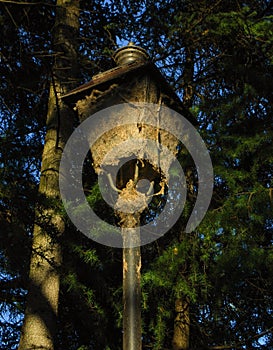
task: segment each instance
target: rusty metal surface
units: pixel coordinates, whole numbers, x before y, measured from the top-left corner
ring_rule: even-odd
[[[141,47],[135,45],[131,41],[128,45],[120,48],[114,53],[113,58],[117,65],[123,65],[130,62],[137,62],[135,61],[142,62],[146,62],[150,59],[148,54],[146,50]]]
[[[164,88],[169,95],[176,100],[176,102],[181,104],[181,101],[178,97],[174,91],[169,85],[158,69],[152,62],[132,62],[124,65],[115,67],[111,69],[93,76],[91,81],[84,84],[72,90],[68,93],[62,96],[62,99],[66,100],[72,103],[78,100],[81,93],[85,93],[86,96],[93,88],[105,83],[119,78],[133,72],[137,73],[139,71],[146,71],[148,75],[149,75],[160,83]]]
[[[160,71],[153,62],[150,61],[146,62],[134,62],[115,67],[111,69],[93,76],[91,81],[84,84],[64,95],[62,97],[65,103],[74,107],[77,101],[81,100],[90,95],[93,90],[98,89],[102,91],[108,88],[110,83],[121,83],[128,78],[128,82],[130,82],[131,78],[141,74],[145,74],[153,80],[154,80],[164,95],[168,97],[166,104],[169,107],[180,113],[190,121],[194,125],[198,125],[195,119],[192,115],[183,105],[180,99],[173,89],[168,83]]]
[[[141,67],[143,67],[149,65],[149,63],[137,62],[133,62],[131,63],[125,64],[121,66],[118,66],[106,71],[93,76],[91,81],[84,84],[72,90],[68,93],[62,96],[62,99],[69,99],[74,96],[77,97],[77,95],[83,92],[87,92],[95,87],[104,83],[118,78]]]

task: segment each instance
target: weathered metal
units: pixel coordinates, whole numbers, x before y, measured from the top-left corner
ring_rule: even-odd
[[[115,52],[113,58],[115,61],[117,65],[121,66],[128,63],[135,62],[146,62],[149,60],[149,56],[147,52],[142,48],[138,46],[134,45],[135,44],[131,41],[128,45],[120,48]]]
[[[164,118],[164,125],[173,125],[172,113],[161,114],[162,105],[183,113],[183,108],[179,99],[153,63],[149,61],[149,57],[146,51],[132,43],[116,51],[113,58],[119,66],[92,77],[92,81],[83,85],[64,96],[63,99],[69,103],[73,103],[81,122],[95,114],[96,112],[115,105],[124,103],[124,110],[121,106],[119,113],[111,113],[111,109],[108,110],[106,118],[98,123],[97,127],[103,129],[104,124],[116,126],[99,137],[91,147],[94,168],[97,174],[103,173],[108,177],[110,186],[118,192],[118,199],[115,206],[115,212],[120,221],[124,245],[123,252],[123,350],[141,350],[141,306],[140,273],[141,265],[139,228],[141,214],[147,207],[147,196],[138,192],[136,187],[138,180],[147,179],[153,184],[157,183],[164,193],[164,186],[167,185],[166,176],[171,160],[166,157],[162,157],[162,145],[167,148],[175,155],[177,151],[178,141],[175,136],[166,131],[172,128],[162,128],[162,118]],[[128,104],[135,107],[129,111],[134,114],[133,122],[123,123],[124,115],[128,114]],[[159,106],[155,109],[139,108],[138,102]],[[110,175],[120,168],[118,181],[114,184]],[[135,204],[136,210],[130,212],[122,210],[127,206],[132,209]],[[149,140],[159,147],[150,147]],[[137,142],[142,143],[140,148],[134,147]],[[152,121],[151,126],[146,122],[147,120]],[[136,159],[142,163],[139,167]],[[157,158],[156,162],[148,161]]]
[[[123,251],[123,350],[142,350],[141,318],[141,255],[140,246],[132,248],[124,248]],[[139,229],[137,226],[134,233],[131,229],[129,235],[125,228],[122,231],[123,236],[128,246],[128,240],[132,240],[134,244],[139,238]],[[131,213],[127,216],[133,215]]]

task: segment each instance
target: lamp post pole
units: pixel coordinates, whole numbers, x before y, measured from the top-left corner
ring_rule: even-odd
[[[128,181],[125,187],[119,193],[118,199],[115,206],[116,214],[120,220],[120,225],[122,233],[123,245],[123,350],[142,350],[141,319],[141,251],[140,222],[141,214],[147,207],[147,199],[153,185],[152,185],[147,194],[137,191],[136,186],[138,179],[138,171],[136,171],[134,182],[132,179]]]
[[[128,229],[122,227],[122,232],[124,245],[123,252],[123,350],[142,350],[141,329],[141,272],[140,274],[141,266],[141,255],[140,246],[128,247],[132,244],[138,243],[139,239],[139,227],[135,227],[128,232]],[[132,221],[129,216],[127,221]],[[130,216],[134,214],[127,214]]]

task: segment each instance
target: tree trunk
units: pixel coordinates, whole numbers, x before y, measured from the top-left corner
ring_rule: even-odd
[[[53,34],[54,51],[56,52],[49,97],[47,119],[47,129],[42,159],[41,175],[39,189],[40,203],[36,210],[36,217],[33,235],[32,253],[30,262],[29,283],[29,290],[27,300],[27,306],[19,346],[19,350],[47,349],[54,350],[54,338],[56,334],[60,278],[59,270],[62,260],[61,248],[59,240],[65,229],[65,224],[60,209],[59,178],[59,165],[64,146],[72,131],[74,116],[70,109],[65,106],[60,99],[61,95],[65,93],[75,85],[78,74],[77,65],[77,46],[75,40],[78,34],[79,24],[79,2],[75,0],[58,0],[56,8],[56,19]]]
[[[189,301],[185,298],[180,298],[176,300],[175,304],[175,308],[176,316],[174,324],[173,349],[174,350],[188,350],[189,348],[190,330],[190,324],[189,305]]]
[[[174,331],[172,343],[173,345],[173,350],[185,350],[189,349],[190,339],[190,322],[189,301],[187,297],[183,296],[175,301],[175,312],[176,316],[174,322]],[[184,85],[183,104],[188,111],[192,107],[194,100],[193,79],[194,81],[194,50],[188,43],[185,48],[185,62],[183,78]],[[193,184],[189,183],[189,192],[193,188]],[[186,172],[188,176],[191,176],[192,169]],[[182,239],[190,239],[184,236],[183,235]],[[190,195],[194,195],[191,192]]]
[[[193,81],[194,79],[194,53],[192,47],[189,46],[189,43],[185,48],[185,63],[183,77],[183,91],[184,89],[183,98],[183,104],[185,108],[189,110],[193,105],[194,93]]]

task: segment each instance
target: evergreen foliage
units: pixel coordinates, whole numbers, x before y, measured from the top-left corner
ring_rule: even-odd
[[[197,191],[195,185],[180,221],[161,239],[142,248],[143,349],[171,349],[175,314],[174,306],[176,298],[184,298],[190,302],[190,349],[273,349],[272,293],[273,287],[273,182],[272,112],[273,98],[273,10],[270,0],[230,1],[224,0],[118,1],[81,1],[79,48],[80,75],[78,83],[87,82],[93,75],[113,67],[111,55],[118,46],[131,40],[146,49],[183,101],[207,145],[213,162],[215,186],[210,209],[200,226],[190,235],[183,231]],[[0,2],[0,21],[3,33],[1,45],[0,182],[0,349],[17,349],[24,311],[35,207],[55,205],[37,196],[40,165],[44,139],[49,84],[52,78],[52,68],[57,52],[53,51],[52,35],[56,10],[55,1],[4,1]],[[82,236],[67,219],[66,233],[61,239],[63,250],[62,280],[56,349],[79,350],[95,349],[116,350],[121,349],[122,328],[122,255],[120,250],[101,246]],[[109,222],[114,222],[113,214],[100,198],[95,177],[87,160],[85,177],[88,201]]]

